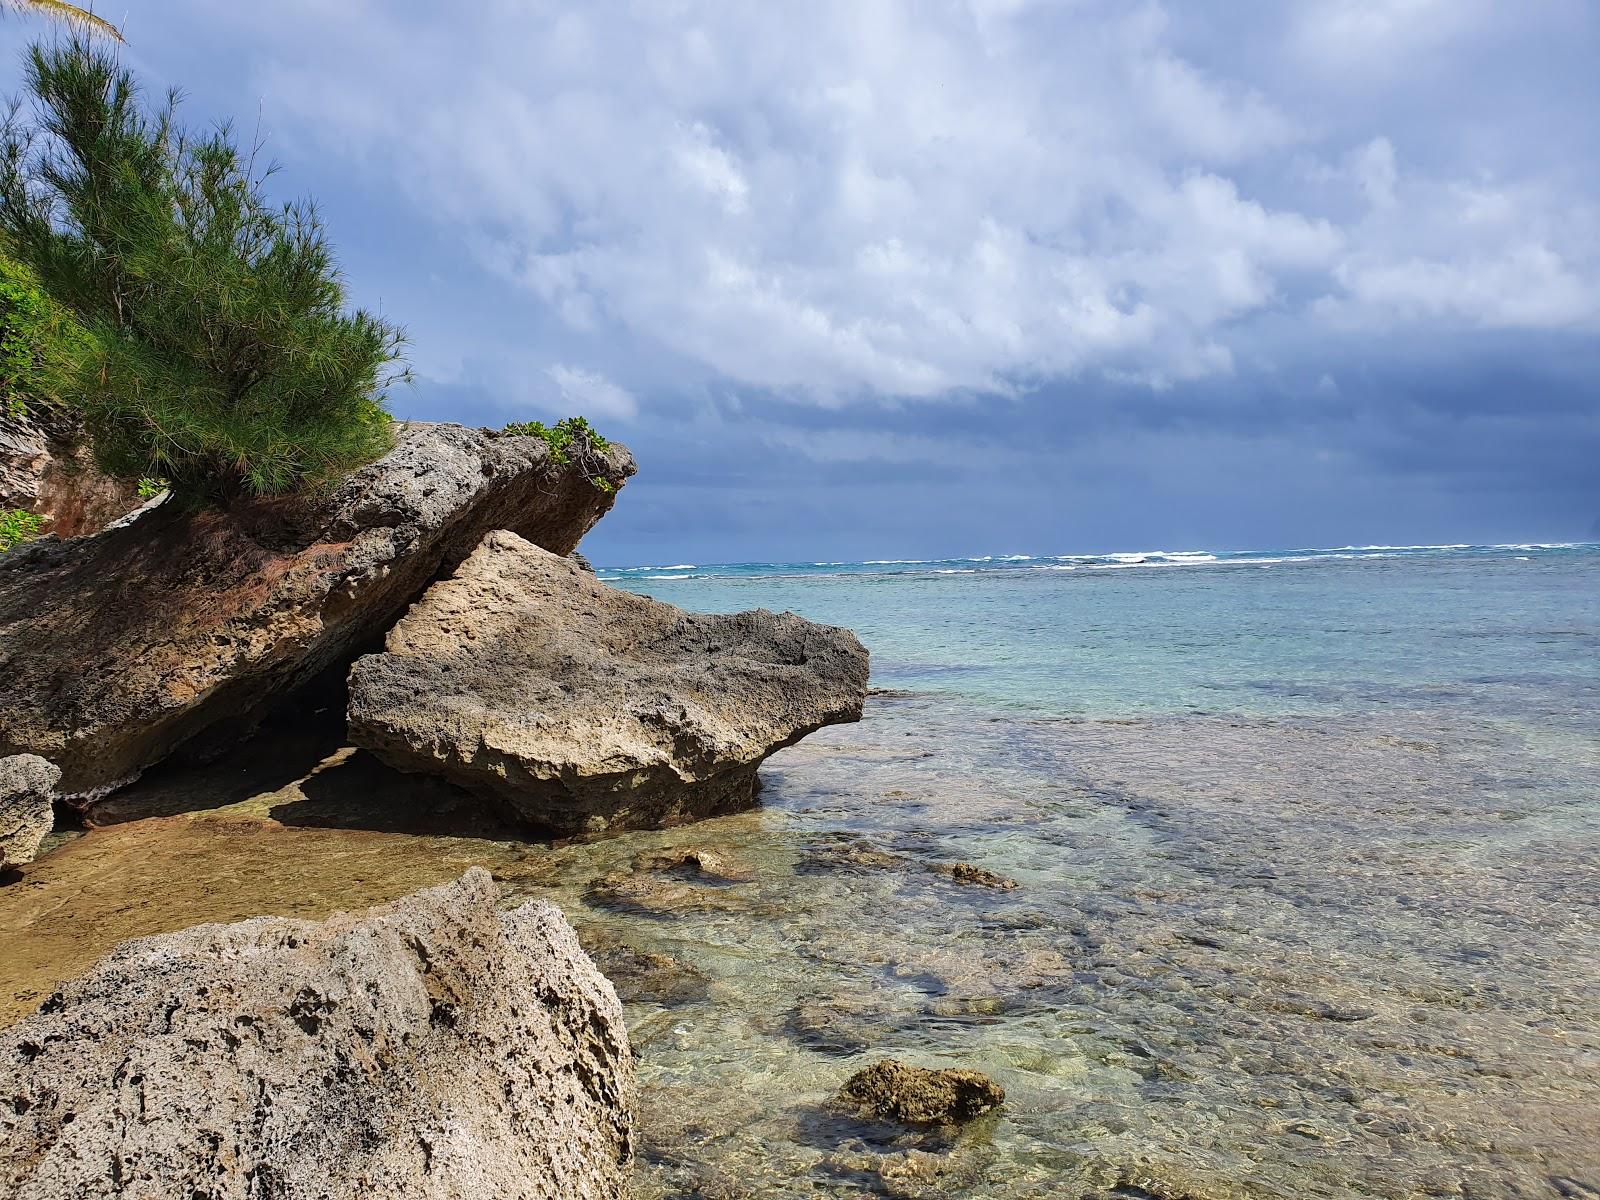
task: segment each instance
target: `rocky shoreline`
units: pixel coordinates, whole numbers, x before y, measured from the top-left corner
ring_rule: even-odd
[[[58,811],[90,828],[138,815],[135,783],[154,766],[274,752],[262,728],[326,700],[331,678],[355,746],[423,780],[456,828],[523,840],[669,827],[752,806],[763,760],[821,727],[860,719],[868,682],[867,652],[850,633],[787,614],[696,615],[604,585],[572,554],[636,468],[622,446],[577,469],[536,438],[414,422],[402,427],[395,449],[328,494],[247,504],[220,514],[157,503],[84,538],[48,537],[0,559],[0,664],[9,684],[0,737],[0,880],[21,887]],[[494,881],[477,867],[459,878],[359,915],[334,914],[319,923],[263,917],[166,933],[121,944],[0,1036],[0,1183],[13,1195],[401,1196],[620,1196],[632,1147],[634,1070],[617,998],[554,905],[535,901],[501,912]],[[695,991],[693,971],[601,938],[596,953],[634,988]],[[606,882],[621,904],[677,875],[716,876],[715,851],[636,863]]]
[[[9,1115],[0,1128],[0,1189],[20,1200],[65,1196],[570,1196],[580,1200],[619,1195],[632,1148],[633,1059],[615,992],[585,956],[558,909],[538,900],[501,912],[495,885],[480,867],[451,883],[357,917],[337,916],[319,924],[265,917],[129,942],[47,999],[37,1014],[0,1035],[0,1074]]]

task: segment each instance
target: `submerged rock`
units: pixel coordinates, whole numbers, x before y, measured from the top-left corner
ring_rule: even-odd
[[[822,1053],[844,1056],[858,1054],[889,1041],[915,1023],[915,1016],[896,1012],[885,1004],[870,1002],[841,995],[828,998],[802,1001],[789,1010],[782,1024],[783,1033],[797,1044]]]
[[[965,1069],[924,1069],[892,1059],[884,1059],[851,1076],[838,1095],[838,1101],[863,1116],[910,1125],[939,1125],[964,1123],[997,1107],[1004,1101],[1004,1088],[979,1072]]]
[[[1016,881],[1000,874],[964,861],[947,864],[935,864],[932,869],[937,873],[943,875],[960,884],[990,888],[996,890],[1014,890],[1017,886]]]
[[[634,871],[667,874],[682,878],[724,883],[747,882],[754,878],[753,871],[735,861],[723,852],[710,848],[694,846],[682,846],[660,851],[644,852],[635,856],[631,864]]]
[[[53,791],[61,775],[60,770],[48,761],[31,753],[0,758],[0,870],[31,862],[37,853],[40,845],[53,826]]]
[[[877,1152],[861,1143],[849,1143],[829,1158],[828,1165],[841,1178],[861,1181],[869,1194],[888,1196],[893,1200],[945,1200],[949,1197],[966,1194],[983,1180],[985,1163],[975,1156],[931,1152],[916,1148],[887,1152]]]
[[[434,773],[509,805],[531,823],[557,832],[582,833],[677,824],[749,806],[754,800],[758,767],[768,755],[823,726],[860,719],[868,675],[867,652],[850,632],[783,613],[694,614],[603,584],[569,561],[506,531],[491,532],[451,578],[434,585],[390,633],[383,653],[360,658],[351,672],[350,729],[352,740],[401,770]]]
[[[929,859],[923,855],[885,849],[866,838],[843,833],[831,833],[813,839],[795,868],[796,874],[869,874],[879,872],[896,872],[907,874],[924,871],[942,876],[958,884],[1008,891],[1018,887],[1015,880],[966,861],[947,862]]]
[[[277,698],[377,637],[432,579],[464,558],[489,529],[510,528],[557,553],[568,553],[615,499],[577,467],[557,465],[543,441],[445,425],[407,424],[390,454],[356,472],[329,495],[258,500],[226,512],[189,512],[169,502],[92,537],[64,543],[49,541],[14,550],[0,559],[0,676],[6,679],[6,704],[0,708],[0,754],[33,751],[63,765],[62,792],[84,801],[132,778],[205,730],[252,724]],[[618,486],[634,471],[632,457],[615,445],[606,452],[605,479]]]
[[[667,919],[699,913],[725,913],[749,911],[752,906],[749,899],[705,877],[688,878],[670,873],[629,871],[618,871],[591,880],[584,893],[584,902],[592,907],[661,919]]]
[[[0,1194],[20,1200],[61,1197],[206,1196],[214,1200],[480,1196],[597,1199],[621,1196],[632,1140],[633,1066],[619,1003],[556,908],[538,900],[501,913],[489,874],[475,867],[460,880],[358,916],[338,915],[321,924],[275,918],[201,927],[126,943],[0,1038]]]
[[[705,974],[691,964],[675,956],[638,947],[602,925],[590,925],[579,929],[579,937],[586,951],[625,1002],[649,1000],[671,1008],[707,999],[711,984]]]

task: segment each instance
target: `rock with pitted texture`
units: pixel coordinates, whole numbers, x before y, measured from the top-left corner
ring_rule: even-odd
[[[42,533],[66,538],[92,534],[140,505],[137,485],[102,474],[96,467],[80,422],[66,409],[47,408],[39,412],[14,412],[0,402],[0,509],[24,509],[43,518]]]
[[[35,755],[23,754],[0,758],[0,871],[32,861],[53,824],[53,792],[61,773],[53,764]]]
[[[0,707],[0,753],[35,752],[63,766],[62,793],[84,804],[204,733],[212,742],[247,729],[282,695],[376,639],[431,581],[460,562],[490,529],[511,528],[558,554],[566,554],[612,504],[618,487],[635,469],[628,451],[617,444],[576,464],[557,463],[542,440],[446,425],[411,424],[400,427],[394,449],[325,495],[256,500],[225,512],[194,512],[169,502],[92,537],[64,542],[46,539],[0,557],[0,676],[6,680],[6,703]]]
[[[864,1116],[909,1125],[943,1125],[964,1123],[1001,1105],[1005,1090],[982,1073],[967,1069],[927,1069],[886,1058],[851,1076],[839,1093],[838,1102]]]
[[[383,1197],[387,1200],[453,1200],[464,1197],[610,1200],[621,1195],[631,1150],[634,1069],[619,1002],[555,907],[538,900],[501,913],[489,874],[477,867],[458,880],[361,915],[336,915],[322,924],[267,917],[130,941],[48,999],[36,1014],[0,1034],[0,1194],[19,1200],[198,1197],[223,1200]]]
[[[860,719],[868,677],[868,653],[849,631],[765,611],[720,615],[694,614],[602,583],[572,563],[505,530],[490,533],[451,578],[435,584],[390,632],[384,652],[360,658],[350,673],[350,734],[353,741],[401,770],[435,773],[506,804],[538,827],[566,834],[677,824],[748,806],[754,801],[758,767],[767,756],[823,726]]]

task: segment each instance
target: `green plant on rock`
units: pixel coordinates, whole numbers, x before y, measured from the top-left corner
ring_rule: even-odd
[[[147,477],[141,477],[137,482],[136,490],[139,499],[148,500],[167,491],[169,486],[166,480]]]
[[[615,486],[605,472],[607,464],[603,454],[611,445],[583,416],[570,416],[548,426],[541,421],[515,422],[506,424],[501,432],[512,435],[537,437],[542,440],[550,450],[552,461],[561,466],[577,465],[591,484],[601,491],[609,493],[615,490]]]
[[[23,509],[0,510],[0,552],[8,551],[17,545],[37,538],[42,530],[44,522],[43,517]]]
[[[0,141],[0,237],[36,272],[46,293],[76,314],[90,336],[52,367],[52,390],[81,413],[102,470],[124,479],[161,478],[185,503],[227,505],[254,496],[289,492],[331,481],[386,451],[393,437],[383,389],[408,375],[399,364],[404,338],[401,329],[369,311],[347,311],[345,288],[316,209],[308,201],[275,206],[262,195],[266,175],[235,144],[227,125],[206,137],[188,133],[177,122],[177,96],[148,110],[135,81],[112,54],[78,37],[56,46],[30,48],[26,65],[32,106],[14,105]]]

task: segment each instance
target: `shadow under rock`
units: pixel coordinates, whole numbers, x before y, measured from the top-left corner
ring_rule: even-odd
[[[256,801],[261,814],[283,825],[525,842],[545,840],[497,806],[441,779],[400,772],[347,743],[345,669],[327,672],[299,690],[254,731],[200,761],[187,754],[153,767],[134,783],[94,805],[86,816],[90,826],[102,826],[215,809]]]
[[[420,835],[467,837],[494,841],[545,842],[534,829],[513,819],[495,805],[443,779],[399,772],[365,751],[343,745],[298,784],[299,797],[270,807],[270,817],[287,826],[354,829]]]
[[[313,684],[286,700],[285,705],[247,736],[202,758],[183,751],[145,771],[138,780],[90,806],[85,822],[92,826],[106,826],[154,817],[166,817],[222,807],[282,791],[311,775],[345,744],[345,710],[342,695]]]
[[[850,1146],[873,1150],[881,1153],[914,1149],[932,1153],[946,1152],[956,1146],[962,1131],[954,1126],[911,1126],[860,1116],[838,1105],[827,1103],[801,1111],[789,1133],[790,1141],[829,1153]]]

